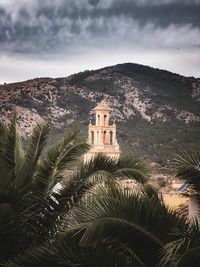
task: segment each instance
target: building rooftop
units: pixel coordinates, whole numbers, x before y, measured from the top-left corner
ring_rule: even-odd
[[[112,109],[106,104],[104,100],[102,100],[93,110],[93,111],[100,110],[112,111]]]

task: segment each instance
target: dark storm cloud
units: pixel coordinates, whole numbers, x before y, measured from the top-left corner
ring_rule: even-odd
[[[99,0],[88,0],[89,4],[93,6],[95,6],[101,1]]]
[[[158,26],[166,27],[170,24],[186,24],[188,23],[194,26],[200,26],[200,4],[188,4],[170,3],[161,5],[153,5],[147,4],[142,6],[133,4],[135,2],[127,2],[121,3],[123,2],[113,4],[112,8],[107,10],[107,16],[118,16],[122,15],[127,16],[138,21],[143,24],[151,22]]]
[[[82,0],[39,1],[35,0],[26,1],[22,0],[10,0],[4,1],[0,6],[0,51],[10,51],[24,53],[36,53],[52,51],[56,52],[63,51],[77,50],[85,47],[105,45],[115,45],[117,39],[121,44],[135,41],[139,41],[136,35],[141,32],[145,35],[151,36],[150,32],[153,31],[160,35],[159,28],[163,29],[167,33],[170,26],[172,39],[176,36],[175,32],[182,28],[194,32],[194,39],[197,31],[200,29],[200,0],[180,0],[174,1],[166,0],[161,1],[155,0],[151,1],[143,0]],[[176,40],[171,40],[170,44],[176,45]],[[194,41],[194,46],[198,46],[198,42]]]

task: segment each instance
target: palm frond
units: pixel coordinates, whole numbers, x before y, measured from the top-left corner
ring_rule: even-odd
[[[148,176],[150,175],[152,170],[151,168],[145,159],[136,157],[135,156],[127,155],[123,155],[118,159],[117,164],[118,168],[121,169],[126,168],[135,169],[141,172],[145,175]]]
[[[196,150],[198,151],[183,151],[182,154],[176,156],[175,161],[176,164],[178,169],[177,176],[178,177],[181,179],[185,180],[188,183],[192,185],[193,184],[199,191],[200,189],[200,181],[198,184],[198,180],[200,180],[200,150]]]
[[[117,178],[121,180],[128,179],[132,179],[142,184],[145,184],[148,180],[147,176],[139,170],[132,168],[125,168],[117,170],[114,174],[113,172],[113,177]]]
[[[126,158],[124,157],[117,160],[111,158],[101,154],[99,154],[86,163],[82,163],[77,171],[74,172],[68,179],[63,186],[59,193],[55,196],[58,202],[63,201],[69,202],[70,206],[74,204],[93,186],[98,183],[107,182],[111,180],[128,179],[134,179],[139,182],[144,183],[148,180],[148,168],[145,162],[139,159]],[[143,170],[145,174],[142,173],[142,169]]]
[[[15,181],[20,169],[23,162],[24,154],[22,146],[21,139],[18,133],[16,122],[16,112],[14,111],[12,115],[12,116],[8,130],[5,131],[5,129],[4,129],[4,133],[6,133],[4,137],[5,138],[1,146],[0,150],[1,174],[3,180],[7,183]]]
[[[0,204],[0,248],[1,255],[0,256],[0,260],[5,259],[8,257],[10,252],[9,252],[8,248],[13,249],[15,242],[15,231],[13,231],[14,226],[13,221],[14,215],[14,211],[11,205],[10,204],[5,202]]]
[[[18,256],[1,264],[2,267],[32,267],[39,266],[37,267],[50,266],[54,267],[59,266],[75,266],[76,262],[77,262],[70,250],[68,246],[64,243],[61,244],[63,245],[57,245],[55,248],[53,245],[45,244],[39,247],[36,247],[32,249],[27,250],[25,253]]]
[[[52,148],[47,152],[47,157],[41,161],[39,165],[33,182],[32,187],[35,193],[39,196],[43,196],[51,194],[54,187],[61,180],[63,176],[63,172],[68,169],[70,169],[73,165],[84,153],[88,151],[89,147],[86,143],[76,143],[77,132],[70,131],[63,139],[62,141]]]
[[[109,244],[114,240],[125,245],[133,251],[139,258],[143,259],[142,255],[149,255],[157,253],[156,259],[158,259],[158,251],[168,239],[168,234],[169,230],[174,224],[178,225],[184,224],[184,221],[179,220],[177,214],[170,211],[160,202],[158,198],[153,198],[145,197],[143,193],[132,193],[122,190],[113,183],[108,183],[106,187],[96,188],[93,196],[85,198],[80,206],[73,209],[71,211],[66,217],[64,233],[68,233],[72,232],[76,235],[81,235],[80,242],[83,246],[90,244],[97,244],[100,242],[105,242]],[[150,256],[151,260],[154,261]]]
[[[186,167],[193,166],[197,166],[197,169],[200,164],[200,151],[199,149],[195,151],[193,150],[182,150],[180,154],[176,156],[174,160],[177,166],[179,167],[188,166]]]
[[[161,193],[155,188],[151,185],[149,184],[145,184],[143,187],[141,192],[143,193],[145,197],[147,197],[151,202],[151,200],[156,201],[161,205],[163,205],[163,198]]]
[[[37,167],[39,159],[43,150],[43,149],[47,142],[50,130],[50,123],[46,121],[46,122],[41,123],[37,123],[37,124],[33,130],[30,143],[26,152],[25,155],[24,163],[21,170],[21,177],[19,177],[19,185],[23,183],[23,185],[25,185],[29,184],[32,179]]]
[[[121,179],[119,180],[128,179],[132,179],[142,184],[143,184],[147,183],[149,176],[150,178],[151,173],[151,169],[145,160],[141,158],[136,158],[129,155],[129,156],[123,155],[125,156],[121,156],[116,163],[117,171],[112,175],[115,177]]]
[[[8,131],[6,126],[2,123],[0,121],[0,147],[1,147],[6,137],[7,133],[7,131]]]
[[[21,137],[17,129],[16,130],[16,168],[15,166],[16,170],[16,177],[15,184],[19,183],[18,182],[18,180],[21,175],[21,169],[24,163],[24,151],[22,143]]]
[[[77,266],[84,267],[103,267],[101,266],[109,267],[113,266],[118,267],[124,266],[125,267],[143,267],[145,266],[139,258],[135,255],[128,251],[123,247],[116,249],[117,250],[103,246],[99,247],[95,247],[89,246],[87,248],[81,247],[76,243],[72,245],[70,241],[70,248],[68,242],[64,240],[60,240],[55,243],[51,244],[45,244],[37,248],[27,250],[24,254],[18,256],[13,259],[6,261],[1,264],[2,267],[32,267],[36,266],[40,267],[46,266],[59,267],[66,266],[73,267]]]
[[[200,243],[200,236],[199,225],[197,221],[195,221],[197,222],[192,224],[186,223],[186,222],[181,225],[174,224],[170,229],[169,233],[169,238],[172,241],[168,241],[163,247],[161,253],[162,257],[161,258],[159,267],[160,266],[168,266],[170,262],[174,267],[180,261],[182,257],[186,257],[185,259],[186,261],[188,256],[189,258],[190,253],[186,254],[191,250],[193,251],[193,248],[198,248]]]
[[[175,161],[176,164],[178,169],[177,172],[176,176],[180,179],[186,182],[194,192],[193,197],[195,197],[197,202],[200,208],[200,160],[200,150],[197,149],[196,151],[184,151],[179,155],[176,156]],[[200,211],[199,209],[199,213],[200,215]]]

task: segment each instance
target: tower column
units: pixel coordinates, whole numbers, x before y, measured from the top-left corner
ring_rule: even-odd
[[[89,137],[88,135],[89,143],[92,144],[92,140],[91,131],[90,129],[88,132]]]
[[[97,129],[97,145],[99,145],[99,131]]]
[[[95,142],[94,142],[96,146],[97,144],[97,130],[95,130]]]
[[[113,130],[113,145],[117,144],[116,143],[116,130],[117,129]]]
[[[100,129],[100,138],[99,136],[100,140],[100,145],[103,145],[103,133]]]
[[[98,144],[101,145],[101,131],[99,129],[99,137]]]
[[[96,126],[100,126],[101,124],[101,117],[99,113],[97,111],[96,116]]]

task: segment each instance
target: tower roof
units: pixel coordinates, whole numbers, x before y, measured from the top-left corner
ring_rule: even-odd
[[[103,100],[92,110],[94,111],[101,110],[112,111],[112,109],[106,104],[104,100]]]

